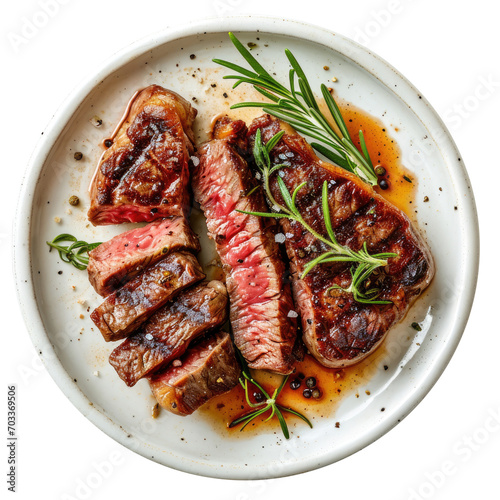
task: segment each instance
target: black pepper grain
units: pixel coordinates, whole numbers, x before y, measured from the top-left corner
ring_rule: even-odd
[[[258,391],[253,393],[253,396],[256,402],[260,402],[264,401],[264,396],[262,392]]]
[[[378,182],[379,187],[383,190],[387,190],[389,187],[389,185],[387,181],[388,180],[382,179]]]
[[[83,157],[83,154],[80,152],[75,152],[74,154],[74,158],[76,161],[80,161]]]
[[[309,377],[305,382],[307,387],[311,389],[315,387],[316,385],[316,379],[313,377]]]

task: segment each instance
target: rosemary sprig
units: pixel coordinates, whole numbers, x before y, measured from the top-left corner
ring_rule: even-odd
[[[307,135],[318,142],[312,142],[311,146],[337,165],[355,174],[363,180],[373,186],[377,185],[377,177],[365,143],[363,132],[359,131],[361,151],[357,149],[349,134],[346,124],[336,103],[326,85],[321,84],[321,92],[338,132],[330,123],[320,109],[307,78],[299,63],[289,50],[285,48],[285,54],[291,66],[289,73],[289,89],[282,85],[266,71],[252,54],[243,45],[233,33],[228,33],[232,43],[254,71],[249,70],[233,63],[219,59],[212,59],[216,63],[234,71],[238,74],[224,76],[224,78],[236,80],[233,89],[243,83],[253,85],[254,89],[271,101],[267,103],[259,102],[244,102],[233,105],[231,109],[246,107],[261,107],[263,111],[276,117],[290,124],[299,132]]]
[[[79,240],[75,236],[68,234],[60,234],[54,238],[51,242],[47,241],[47,245],[52,249],[53,248],[57,250],[62,261],[71,264],[76,268],[80,270],[84,270],[87,268],[89,261],[88,253],[101,244],[101,242],[93,243],[89,243]],[[72,243],[68,246],[64,246],[59,243],[70,242]]]
[[[291,437],[283,412],[292,414],[300,418],[312,428],[313,426],[309,419],[299,412],[290,408],[280,405],[276,401],[290,376],[284,376],[280,384],[274,391],[272,396],[252,377],[247,364],[240,352],[237,348],[236,350],[242,366],[242,373],[243,377],[238,379],[245,392],[245,398],[247,403],[253,410],[246,414],[233,420],[228,426],[230,428],[243,424],[239,432],[244,430],[246,426],[259,416],[270,412],[269,416],[266,418],[265,422],[269,421],[275,416],[277,417],[284,436],[287,440]],[[254,385],[263,395],[265,400],[258,403],[251,403],[249,396],[249,384]]]
[[[375,269],[386,266],[388,258],[397,256],[397,254],[388,252],[370,255],[365,242],[359,252],[338,243],[331,222],[328,198],[328,185],[326,180],[323,184],[322,193],[322,210],[327,236],[322,235],[306,222],[296,205],[296,199],[299,191],[308,183],[304,182],[297,186],[291,195],[280,175],[277,179],[277,183],[285,205],[278,203],[270,190],[270,177],[282,168],[290,167],[286,163],[272,166],[269,154],[285,132],[283,130],[274,136],[264,145],[262,141],[261,129],[258,129],[256,133],[253,153],[257,167],[260,171],[266,195],[274,212],[270,213],[240,211],[247,214],[264,217],[285,218],[298,222],[317,239],[332,248],[308,262],[301,275],[302,280],[316,266],[323,263],[342,262],[353,262],[354,266],[351,270],[352,280],[350,286],[345,288],[335,285],[329,289],[339,289],[352,294],[354,299],[359,302],[377,304],[386,304],[391,302],[376,299],[380,290],[376,288],[362,291],[365,282]]]

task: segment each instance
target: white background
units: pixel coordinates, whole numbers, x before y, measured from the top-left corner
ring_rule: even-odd
[[[499,140],[500,85],[498,7],[491,1],[430,0],[322,1],[216,0],[173,2],[167,0],[113,1],[45,0],[53,6],[48,23],[21,41],[25,19],[32,20],[42,11],[43,0],[2,3],[0,49],[2,53],[1,108],[2,171],[6,189],[1,190],[0,253],[4,267],[1,300],[4,342],[2,369],[2,415],[0,436],[6,432],[6,387],[9,382],[18,385],[18,499],[43,499],[173,497],[238,500],[309,497],[313,494],[334,498],[370,498],[374,500],[500,498],[499,474],[500,454],[500,331],[497,313],[499,307],[497,213],[499,159],[496,150]],[[247,482],[216,480],[192,476],[160,466],[120,446],[86,420],[65,397],[40,364],[23,323],[16,299],[11,265],[12,222],[21,180],[30,154],[54,112],[75,86],[95,72],[115,52],[147,34],[205,17],[247,14],[287,17],[319,25],[360,41],[395,66],[421,91],[447,122],[469,171],[479,211],[482,245],[481,268],[475,302],[464,337],[443,376],[422,403],[396,428],[368,448],[336,464],[306,474],[278,480]],[[7,449],[1,446],[1,498],[6,491]],[[113,460],[113,465],[96,482],[95,465]],[[80,487],[92,477],[90,490]],[[494,426],[492,415],[497,415],[498,423]]]

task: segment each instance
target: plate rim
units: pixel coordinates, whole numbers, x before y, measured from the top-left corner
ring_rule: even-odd
[[[427,100],[401,73],[381,57],[350,39],[327,29],[298,21],[272,17],[247,15],[218,18],[207,18],[151,34],[123,48],[101,64],[97,72],[78,85],[61,104],[45,129],[29,160],[22,182],[14,221],[13,242],[13,264],[17,296],[24,321],[32,342],[46,369],[64,394],[81,413],[102,431],[119,443],[153,461],[181,471],[209,477],[232,479],[258,479],[282,477],[313,470],[333,463],[347,457],[379,439],[407,416],[427,395],[444,371],[455,351],[466,327],[475,295],[479,262],[479,225],[473,192],[465,166],[457,147],[445,124]],[[101,82],[115,71],[150,50],[176,40],[204,34],[224,33],[228,31],[241,32],[261,32],[293,37],[322,45],[347,57],[388,87],[386,80],[391,79],[403,83],[396,92],[392,86],[391,91],[411,108],[424,127],[429,131],[445,160],[457,193],[464,194],[460,208],[463,212],[462,226],[468,237],[467,258],[464,264],[463,276],[471,286],[461,292],[458,311],[462,311],[451,327],[450,340],[432,365],[420,386],[397,410],[392,420],[388,419],[345,446],[340,453],[336,450],[310,457],[306,460],[282,464],[278,472],[262,471],[260,467],[243,467],[238,464],[233,467],[218,467],[176,455],[151,456],[152,449],[142,441],[132,449],[124,431],[103,412],[90,405],[90,401],[73,381],[63,366],[47,336],[36,299],[30,258],[31,218],[33,207],[32,201],[42,168],[60,134],[81,103]],[[385,73],[383,79],[367,64],[375,61]],[[350,49],[349,55],[335,47],[333,40]],[[438,142],[435,138],[432,130],[445,132]]]

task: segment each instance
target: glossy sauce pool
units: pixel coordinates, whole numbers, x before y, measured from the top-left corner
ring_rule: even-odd
[[[321,365],[311,356],[306,354],[303,361],[297,363],[294,372],[289,378],[278,399],[279,404],[290,407],[306,415],[312,422],[325,417],[330,419],[332,426],[340,426],[341,422],[335,420],[335,410],[345,396],[358,397],[361,385],[365,388],[371,377],[380,370],[388,369],[383,364],[385,350],[383,344],[366,359],[356,365],[339,370],[330,369]],[[405,169],[400,160],[400,152],[395,136],[398,130],[392,129],[390,134],[388,128],[379,120],[347,102],[338,101],[349,132],[359,148],[359,129],[363,131],[368,150],[375,165],[382,165],[386,170],[384,177],[390,185],[385,191],[376,186],[376,191],[411,217],[416,187],[416,181],[411,173]],[[227,393],[212,399],[198,411],[209,418],[224,435],[236,437],[240,434],[241,425],[231,428],[227,427],[231,421],[249,412],[251,408],[246,404],[244,390],[239,385]],[[255,434],[263,431],[281,433],[277,418],[264,422],[267,415],[255,419],[245,428],[244,433]],[[279,376],[259,371],[252,374],[271,396],[274,388],[278,387],[283,377]],[[321,395],[319,399],[305,398],[303,392],[306,387],[306,380],[310,377],[314,377]],[[308,429],[307,425],[294,415],[284,413],[287,422],[298,422],[295,434]],[[252,110],[251,116],[231,113],[232,117],[249,121],[259,114]],[[295,380],[300,380],[301,384],[298,389],[292,390],[290,383]],[[250,395],[259,390],[255,386],[250,385]],[[370,391],[363,389],[368,397]]]

